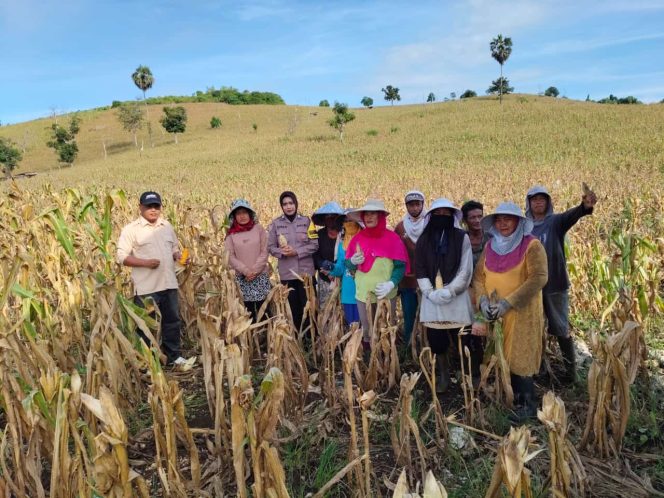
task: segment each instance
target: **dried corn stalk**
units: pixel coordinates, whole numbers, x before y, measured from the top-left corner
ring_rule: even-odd
[[[187,488],[196,489],[200,487],[201,471],[198,455],[198,450],[186,420],[183,396],[176,380],[167,381],[158,361],[148,352],[148,358],[152,383],[149,390],[148,399],[152,411],[157,470],[166,494],[175,497],[187,497]],[[188,448],[191,480],[187,480],[182,471],[182,462],[179,461],[177,443],[178,439]]]
[[[538,411],[538,419],[546,426],[549,436],[550,474],[552,492],[555,497],[580,496],[585,496],[585,483],[587,476],[582,462],[576,449],[568,437],[568,427],[565,406],[562,400],[550,391],[543,396],[542,409]]]
[[[354,461],[359,461],[359,453],[355,411],[355,401],[353,389],[352,373],[353,373],[362,341],[362,331],[357,324],[353,324],[349,339],[344,350],[342,362],[343,362],[344,385],[347,398],[350,432],[349,460]],[[350,486],[353,489],[359,489],[361,496],[365,496],[365,480],[360,466],[354,466]]]
[[[516,498],[524,497],[529,498],[533,497],[530,479],[530,472],[524,465],[542,451],[542,449],[529,454],[529,447],[534,442],[527,427],[522,426],[518,428],[511,427],[509,434],[505,437],[499,446],[491,482],[484,498],[499,498],[503,496],[502,487],[504,486],[509,496]]]
[[[396,345],[397,326],[392,324],[390,304],[388,300],[379,300],[376,306],[376,314],[372,321],[373,325],[371,336],[371,353],[368,368],[364,380],[364,389],[371,390],[381,387],[386,391],[395,386],[400,375],[400,367]],[[372,305],[367,303],[369,317],[371,317],[370,310]]]
[[[431,470],[427,472],[424,482],[424,487],[422,495],[418,494],[419,482],[415,491],[411,493],[408,489],[407,477],[405,467],[401,473],[394,490],[392,498],[447,498],[447,493],[442,483],[435,478]]]
[[[275,435],[285,393],[283,376],[277,368],[272,368],[262,381],[259,393],[255,398],[250,376],[245,375],[236,379],[231,396],[232,429],[233,435],[233,464],[235,471],[239,497],[248,497],[245,481],[248,474],[248,463],[246,459],[245,447],[248,442],[251,456],[251,466],[254,482],[251,487],[253,496],[262,496],[278,498],[288,498],[289,496],[285,481],[285,473],[276,448],[270,444]]]
[[[505,357],[503,349],[503,338],[502,323],[498,321],[494,321],[487,324],[489,340],[484,356],[489,355],[489,361],[480,366],[481,376],[479,389],[485,391],[486,394],[492,398],[495,403],[502,404],[511,409],[513,407],[514,395],[511,384],[510,371],[509,365]],[[493,371],[495,373],[493,386],[488,386],[489,377]]]
[[[103,387],[100,391],[100,400],[83,393],[81,395],[81,402],[103,423],[103,431],[94,438],[95,447],[94,466],[94,475],[95,491],[99,494],[111,498],[129,498],[136,496],[146,498],[150,496],[145,482],[142,477],[131,470],[128,463],[127,448],[128,433],[126,426],[110,392],[107,388]]]
[[[266,365],[267,370],[274,367],[279,369],[286,380],[285,385],[287,402],[287,411],[297,419],[301,418],[308,389],[309,381],[309,375],[305,359],[296,337],[292,333],[292,329],[284,318],[278,317],[268,324],[268,353]]]
[[[420,435],[418,426],[412,415],[413,391],[419,379],[421,372],[417,372],[410,375],[405,374],[401,377],[399,401],[395,412],[392,418],[392,422],[390,432],[391,441],[396,460],[398,464],[411,468],[412,463],[411,442],[411,435],[415,442],[420,458],[420,467],[422,470],[422,478],[424,479],[424,472],[427,462],[427,453]]]
[[[425,347],[421,352],[419,358],[419,363],[423,374],[430,388],[432,400],[431,406],[435,416],[437,443],[442,449],[448,437],[448,431],[447,422],[442,409],[439,398],[436,391],[436,360],[429,347]]]
[[[591,345],[594,357],[588,375],[589,404],[585,427],[581,442],[581,447],[593,450],[602,457],[616,456],[620,453],[630,411],[630,384],[633,380],[630,373],[635,377],[644,353],[642,328],[637,323],[628,321],[620,332],[603,339],[599,332],[591,333]],[[629,371],[624,364],[628,361]]]

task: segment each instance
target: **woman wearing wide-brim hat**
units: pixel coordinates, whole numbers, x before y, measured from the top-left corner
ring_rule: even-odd
[[[229,215],[231,225],[227,233],[225,241],[225,247],[229,254],[229,260],[231,267],[235,270],[236,279],[241,291],[245,305],[252,315],[254,321],[258,320],[258,312],[263,304],[271,288],[268,270],[267,232],[259,223],[255,212],[248,201],[244,199],[237,199],[232,203]]]
[[[439,198],[434,201],[425,215],[426,225],[416,244],[415,254],[417,282],[422,294],[422,301],[420,307],[420,322],[426,327],[428,342],[432,352],[437,355],[440,380],[438,387],[438,392],[444,392],[448,389],[450,381],[449,368],[449,349],[451,342],[456,340],[458,333],[465,330],[466,334],[462,336],[462,347],[468,347],[471,352],[471,366],[473,378],[479,383],[479,365],[482,360],[482,349],[481,338],[469,335],[473,317],[473,310],[468,290],[473,276],[472,247],[468,235],[460,228],[461,212],[452,202],[444,198]]]
[[[473,281],[473,285],[480,311],[488,321],[502,319],[503,341],[503,350],[511,372],[511,380],[517,406],[516,419],[520,421],[536,416],[536,407],[533,376],[539,369],[541,359],[544,328],[542,290],[548,280],[547,259],[545,251],[539,240],[531,234],[533,222],[525,217],[518,206],[511,202],[500,203],[494,213],[482,219],[482,229],[494,236],[487,244],[477,264]],[[495,292],[497,300],[489,298]]]
[[[355,271],[356,295],[357,304],[364,335],[364,348],[368,348],[371,342],[371,325],[368,320],[367,309],[367,303],[374,304],[379,299],[390,299],[393,310],[396,304],[397,286],[409,268],[409,260],[406,248],[401,239],[396,233],[388,229],[386,220],[389,213],[381,200],[369,199],[364,206],[347,214],[348,218],[363,224],[365,228],[352,238],[349,244],[346,254],[346,264],[348,268]]]
[[[345,216],[345,210],[336,202],[332,201],[325,204],[314,212],[311,218],[314,224],[323,227],[317,230],[318,238],[318,250],[313,254],[314,262],[314,266],[317,271],[317,290],[319,306],[322,309],[325,305],[330,294],[333,288],[334,279],[331,275],[336,259],[335,253]]]

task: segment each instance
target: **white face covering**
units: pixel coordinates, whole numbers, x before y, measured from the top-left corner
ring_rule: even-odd
[[[404,228],[407,236],[415,243],[416,243],[425,228],[427,223],[427,219],[424,215],[424,208],[419,216],[415,218],[408,214],[403,218]]]

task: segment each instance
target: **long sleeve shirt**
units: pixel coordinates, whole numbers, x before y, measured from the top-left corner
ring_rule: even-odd
[[[271,224],[268,235],[268,252],[278,260],[278,269],[281,281],[297,279],[296,275],[308,275],[313,276],[315,271],[313,259],[313,254],[318,250],[318,240],[309,237],[308,230],[310,223],[310,218],[298,214],[292,222],[284,215],[277,218]],[[284,256],[278,240],[281,234],[285,237],[289,246],[297,252],[296,256]]]
[[[243,275],[247,275],[253,272],[260,273],[264,272],[267,268],[268,253],[267,244],[267,233],[263,227],[257,223],[252,229],[246,232],[241,232],[230,234],[225,239],[225,247],[229,254],[229,261],[231,266],[237,274]]]

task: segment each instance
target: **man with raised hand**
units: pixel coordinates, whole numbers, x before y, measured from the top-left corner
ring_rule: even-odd
[[[585,187],[580,204],[561,213],[555,213],[550,195],[545,187],[536,185],[529,190],[526,197],[526,216],[534,221],[533,235],[539,238],[545,249],[548,261],[548,281],[543,290],[543,301],[548,333],[557,338],[562,354],[567,374],[562,380],[566,383],[574,383],[576,379],[576,365],[574,343],[570,336],[568,320],[569,312],[569,302],[568,291],[570,284],[566,264],[564,245],[566,233],[584,216],[591,214],[597,201],[595,193]]]
[[[175,262],[181,258],[177,237],[171,224],[161,216],[162,210],[162,201],[158,192],[148,191],[140,195],[139,206],[140,216],[123,228],[117,246],[117,262],[131,268],[131,272],[135,295],[134,300],[137,305],[144,306],[145,299],[151,298],[161,313],[161,349],[166,356],[168,365],[179,365],[187,361],[180,356],[180,320],[178,300],[178,284],[175,271]],[[148,343],[147,339],[141,334],[144,341]]]

